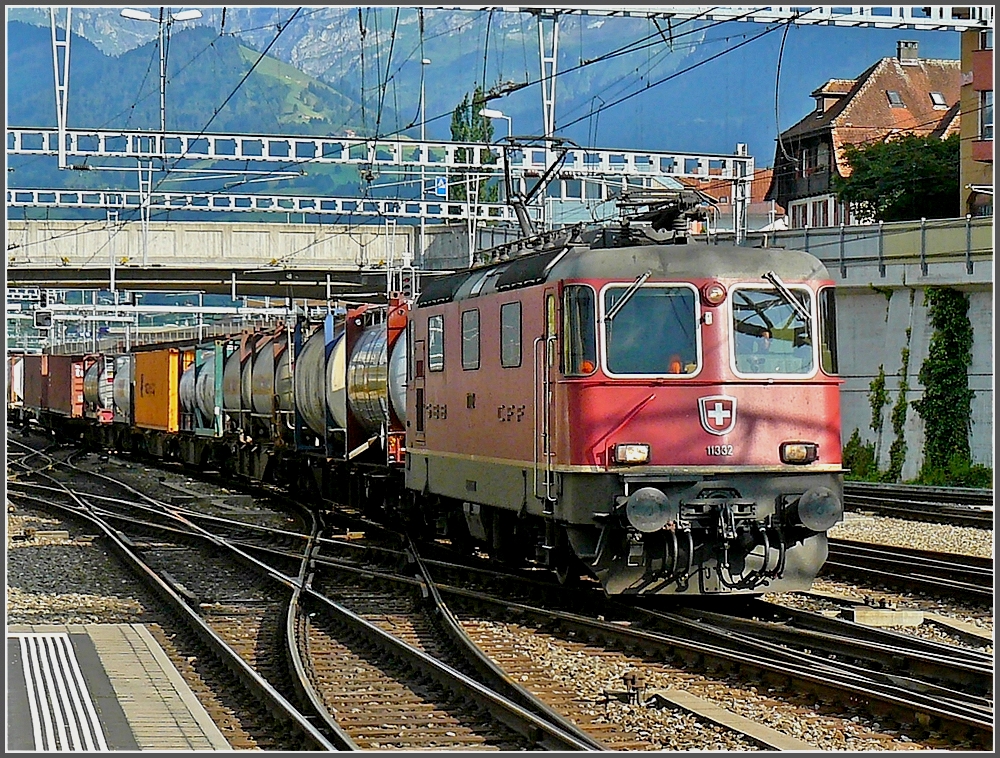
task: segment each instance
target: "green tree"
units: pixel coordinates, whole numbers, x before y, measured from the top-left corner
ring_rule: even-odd
[[[486,105],[485,94],[481,86],[476,86],[471,98],[467,92],[453,112],[451,123],[451,139],[456,142],[481,142],[487,144],[493,141],[494,129],[491,119],[479,114]],[[459,169],[449,182],[449,200],[466,200],[466,175],[469,169]],[[495,180],[480,179],[478,190],[478,201],[485,203],[496,203],[499,197],[499,188]],[[472,162],[473,157],[467,148],[456,150],[456,159],[457,163]],[[496,163],[496,156],[485,149],[482,154],[484,163]]]
[[[944,140],[935,137],[906,134],[882,142],[845,146],[844,156],[852,171],[848,178],[834,176],[834,188],[840,201],[851,203],[862,214],[879,221],[898,221],[925,218],[952,218],[960,215],[959,185],[959,136],[955,134]]]

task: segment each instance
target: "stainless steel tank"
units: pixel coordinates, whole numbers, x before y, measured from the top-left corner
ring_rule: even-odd
[[[197,407],[204,419],[211,421],[214,417],[216,404],[215,389],[215,357],[214,350],[204,354],[203,362],[199,365],[199,369],[196,381],[196,399]]]
[[[399,420],[405,425],[406,419],[407,358],[407,334],[405,329],[399,336],[391,349],[388,368],[389,398],[394,412]]]
[[[131,422],[132,377],[133,371],[133,355],[123,355],[115,358],[115,369],[113,387],[113,398],[115,414],[115,420],[127,423]]]
[[[253,357],[251,385],[251,406],[253,411],[259,414],[270,415],[274,409],[274,398],[276,386],[275,361],[275,340],[268,338],[260,341]]]
[[[346,428],[348,418],[347,405],[346,378],[346,341],[341,334],[337,339],[327,362],[326,383],[326,396],[328,408],[337,428]]]
[[[181,376],[178,387],[178,393],[181,410],[188,413],[193,412],[196,404],[196,393],[195,370],[196,363],[192,362],[184,371]]]
[[[243,411],[250,411],[252,408],[252,369],[254,356],[252,350],[250,356],[242,364],[240,379],[241,407]]]
[[[88,368],[84,377],[84,401],[89,404],[94,404],[101,409],[111,409],[113,404],[113,385],[111,381],[111,375],[107,370],[107,364],[104,356],[99,356]]]
[[[325,341],[324,332],[322,328],[312,334],[306,342],[295,362],[294,379],[294,398],[295,406],[309,428],[318,435],[324,436],[326,432],[326,390]]]
[[[277,398],[278,409],[282,411],[294,411],[294,390],[290,359],[290,351],[286,347],[279,356],[275,368],[275,387],[274,391]]]
[[[384,425],[388,418],[387,331],[385,323],[374,325],[363,332],[352,351],[347,368],[347,398],[351,412],[369,434],[374,434]]]
[[[242,410],[241,399],[241,386],[242,382],[241,369],[241,351],[237,349],[226,359],[223,371],[223,407],[226,411],[234,413]]]

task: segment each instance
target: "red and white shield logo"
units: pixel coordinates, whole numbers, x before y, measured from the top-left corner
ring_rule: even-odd
[[[701,424],[706,431],[715,435],[725,435],[732,431],[736,422],[737,401],[735,397],[723,395],[714,395],[698,398],[698,404]]]

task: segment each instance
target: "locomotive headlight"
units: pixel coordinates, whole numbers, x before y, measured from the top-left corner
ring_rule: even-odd
[[[725,286],[718,282],[710,282],[702,287],[701,294],[704,301],[711,306],[718,306],[725,300],[727,293]]]
[[[648,444],[634,443],[616,444],[613,453],[613,458],[616,463],[630,465],[636,465],[648,463],[650,451],[650,447]]]
[[[809,442],[786,442],[781,444],[779,449],[781,462],[788,464],[806,464],[814,462],[818,457],[818,444]]]

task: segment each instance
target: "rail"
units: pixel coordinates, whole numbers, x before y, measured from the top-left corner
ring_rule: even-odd
[[[845,507],[850,510],[861,510],[874,512],[883,515],[913,520],[930,521],[955,525],[992,529],[994,518],[994,494],[992,489],[959,488],[859,482],[844,482]]]

